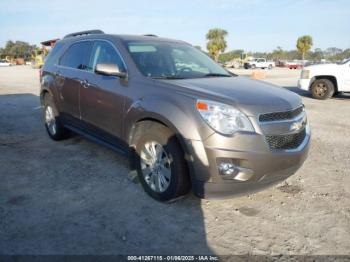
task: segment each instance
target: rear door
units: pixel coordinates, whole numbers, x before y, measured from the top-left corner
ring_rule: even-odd
[[[57,69],[56,74],[56,81],[59,93],[59,103],[60,111],[64,118],[71,118],[80,119],[81,114],[80,113],[79,101],[80,99],[80,90],[82,81],[88,73],[88,65],[90,57],[92,45],[92,42],[88,41],[83,41],[72,44],[62,56],[59,60]]]
[[[93,45],[91,58],[89,65],[91,72],[84,80],[84,84],[81,90],[80,99],[81,116],[83,121],[116,137],[121,137],[124,101],[128,83],[127,80],[114,76],[107,76],[94,73],[97,64],[102,63],[108,63],[117,64],[120,70],[126,72],[126,66],[116,48],[111,42],[102,40],[96,40]]]

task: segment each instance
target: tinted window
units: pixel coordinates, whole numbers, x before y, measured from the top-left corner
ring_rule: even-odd
[[[103,63],[108,64],[115,64],[119,66],[120,71],[125,72],[126,70],[121,58],[114,48],[110,43],[103,41],[96,41],[93,48],[92,53],[92,54],[89,65],[89,69],[93,70],[94,71],[97,64]]]
[[[63,45],[59,42],[57,42],[53,48],[49,53],[47,57],[45,59],[45,64],[50,65],[54,64],[57,60],[57,56]]]
[[[92,44],[91,42],[81,42],[74,44],[70,47],[69,48],[61,58],[59,63],[60,65],[72,68],[84,70],[88,68],[88,63],[89,61]]]

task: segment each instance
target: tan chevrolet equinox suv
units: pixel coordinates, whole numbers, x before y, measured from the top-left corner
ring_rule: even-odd
[[[198,197],[224,197],[256,191],[281,181],[294,174],[306,159],[310,140],[310,132],[305,110],[300,97],[290,91],[259,81],[237,76],[227,71],[210,59],[207,55],[185,42],[162,38],[152,35],[139,36],[106,34],[99,30],[90,30],[67,35],[57,43],[47,58],[41,74],[41,101],[44,108],[44,121],[49,136],[55,140],[67,139],[72,131],[126,155],[130,160],[130,169],[136,169],[143,188],[152,197],[161,201],[168,201],[186,194],[191,188]]]

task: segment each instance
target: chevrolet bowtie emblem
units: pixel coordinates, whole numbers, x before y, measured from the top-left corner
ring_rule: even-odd
[[[293,123],[290,127],[290,131],[297,131],[303,128],[306,123],[306,118],[302,118],[300,121],[296,122]]]

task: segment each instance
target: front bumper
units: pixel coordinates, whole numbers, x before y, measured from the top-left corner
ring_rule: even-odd
[[[310,138],[310,133],[307,126],[306,136],[298,148],[291,150],[281,150],[271,151],[265,140],[264,134],[246,134],[248,133],[237,134],[233,137],[225,137],[218,134],[214,134],[205,141],[187,141],[188,148],[191,150],[190,154],[191,168],[194,174],[192,181],[193,188],[195,195],[202,198],[223,197],[245,194],[258,191],[277,183],[294,174],[301,166],[304,162],[308,153]],[[221,159],[230,160],[234,163],[252,171],[250,175],[247,179],[242,180],[230,179],[223,177],[218,168],[218,161],[223,161]]]
[[[298,82],[298,88],[303,89],[301,90],[309,91],[310,83],[310,79],[299,79]]]

